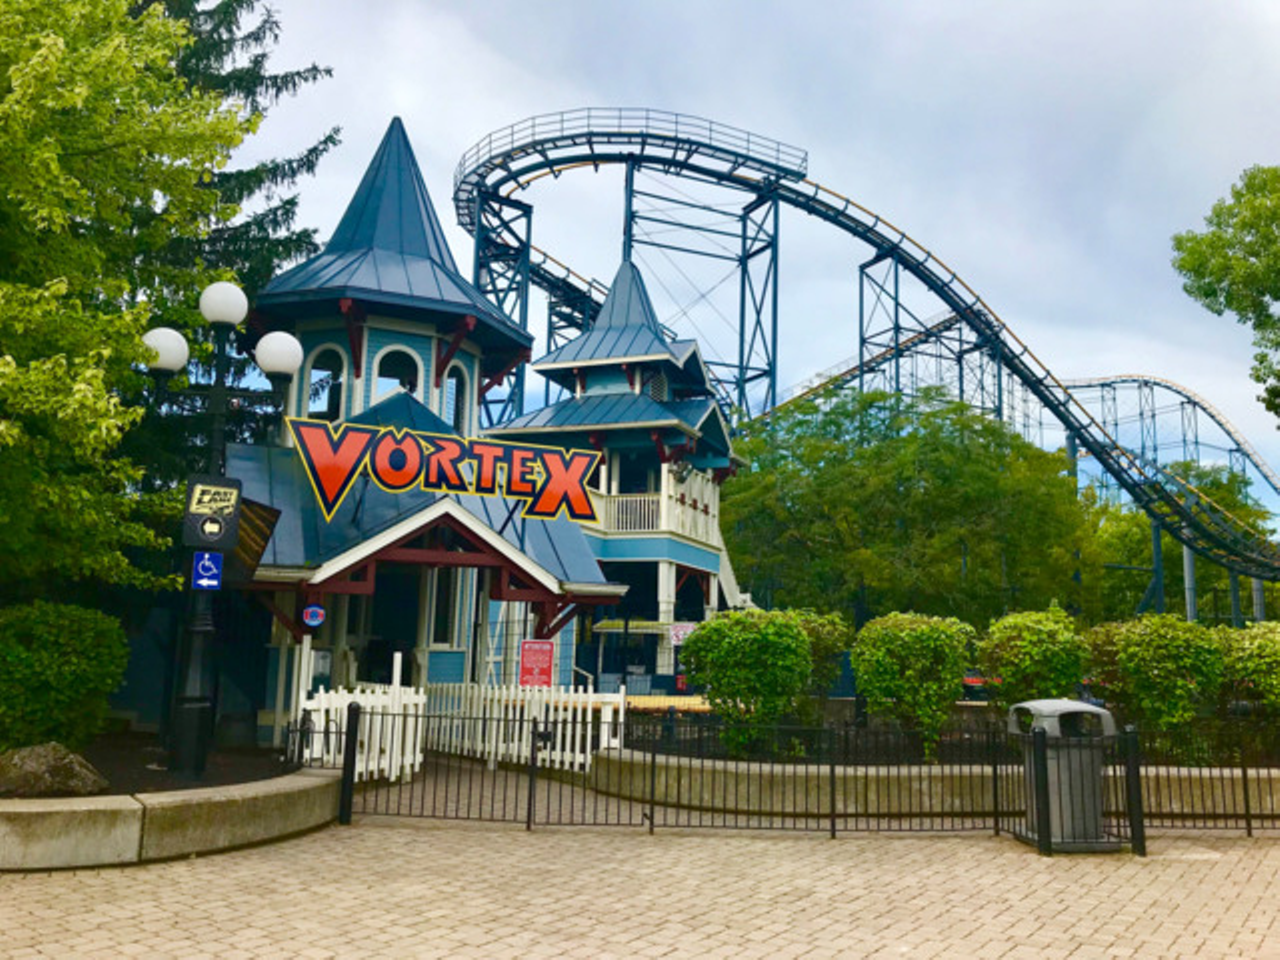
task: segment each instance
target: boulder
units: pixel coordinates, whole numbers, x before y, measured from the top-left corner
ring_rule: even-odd
[[[21,798],[75,796],[85,796],[103,793],[108,789],[108,781],[82,757],[55,741],[44,744],[11,750],[0,754],[0,798]]]

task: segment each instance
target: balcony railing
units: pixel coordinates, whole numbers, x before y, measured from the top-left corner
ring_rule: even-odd
[[[594,495],[598,511],[602,504],[604,510],[600,510],[603,527],[610,532],[658,532],[661,528],[660,494],[636,494],[634,495]]]
[[[679,496],[669,496],[665,519],[663,514],[661,493],[606,495],[591,492],[603,530],[608,533],[676,533],[704,543],[715,544],[718,515],[705,503],[699,503],[686,497],[682,503]]]

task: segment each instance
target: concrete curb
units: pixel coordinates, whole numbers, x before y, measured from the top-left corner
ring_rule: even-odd
[[[336,771],[305,770],[281,777],[235,785],[129,796],[16,800],[0,800],[0,871],[57,869],[127,864],[214,852],[287,837],[331,822],[337,817],[340,776]]]

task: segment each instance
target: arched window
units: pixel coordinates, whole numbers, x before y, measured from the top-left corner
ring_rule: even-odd
[[[345,362],[340,352],[333,348],[323,348],[313,359],[309,368],[308,395],[306,406],[308,417],[333,422],[342,418],[344,411],[344,382]]]
[[[401,391],[413,394],[417,391],[420,367],[416,358],[405,350],[395,349],[387,351],[380,356],[377,363],[374,398],[376,402]]]
[[[442,419],[449,423],[459,435],[466,435],[468,424],[467,382],[465,373],[459,366],[451,366],[445,379],[442,400]]]

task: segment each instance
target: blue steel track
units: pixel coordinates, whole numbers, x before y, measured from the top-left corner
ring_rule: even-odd
[[[512,197],[539,179],[616,163],[711,183],[752,194],[759,203],[775,203],[799,210],[866,244],[874,253],[871,262],[888,261],[923,285],[955,321],[1060,423],[1065,433],[1159,526],[1196,553],[1239,574],[1270,581],[1280,580],[1280,550],[1265,534],[1232,515],[1166,469],[1124,447],[956,271],[898,227],[858,203],[808,178],[806,152],[723,124],[657,110],[588,109],[534,117],[490,134],[465,153],[454,175],[454,197],[457,220],[477,238],[477,277],[499,260],[527,265],[520,282],[536,284],[553,296],[580,300],[577,323],[590,324],[596,299],[593,288],[549,255],[536,250],[502,212],[517,203]],[[899,332],[895,326],[892,350],[908,351],[926,330]]]

